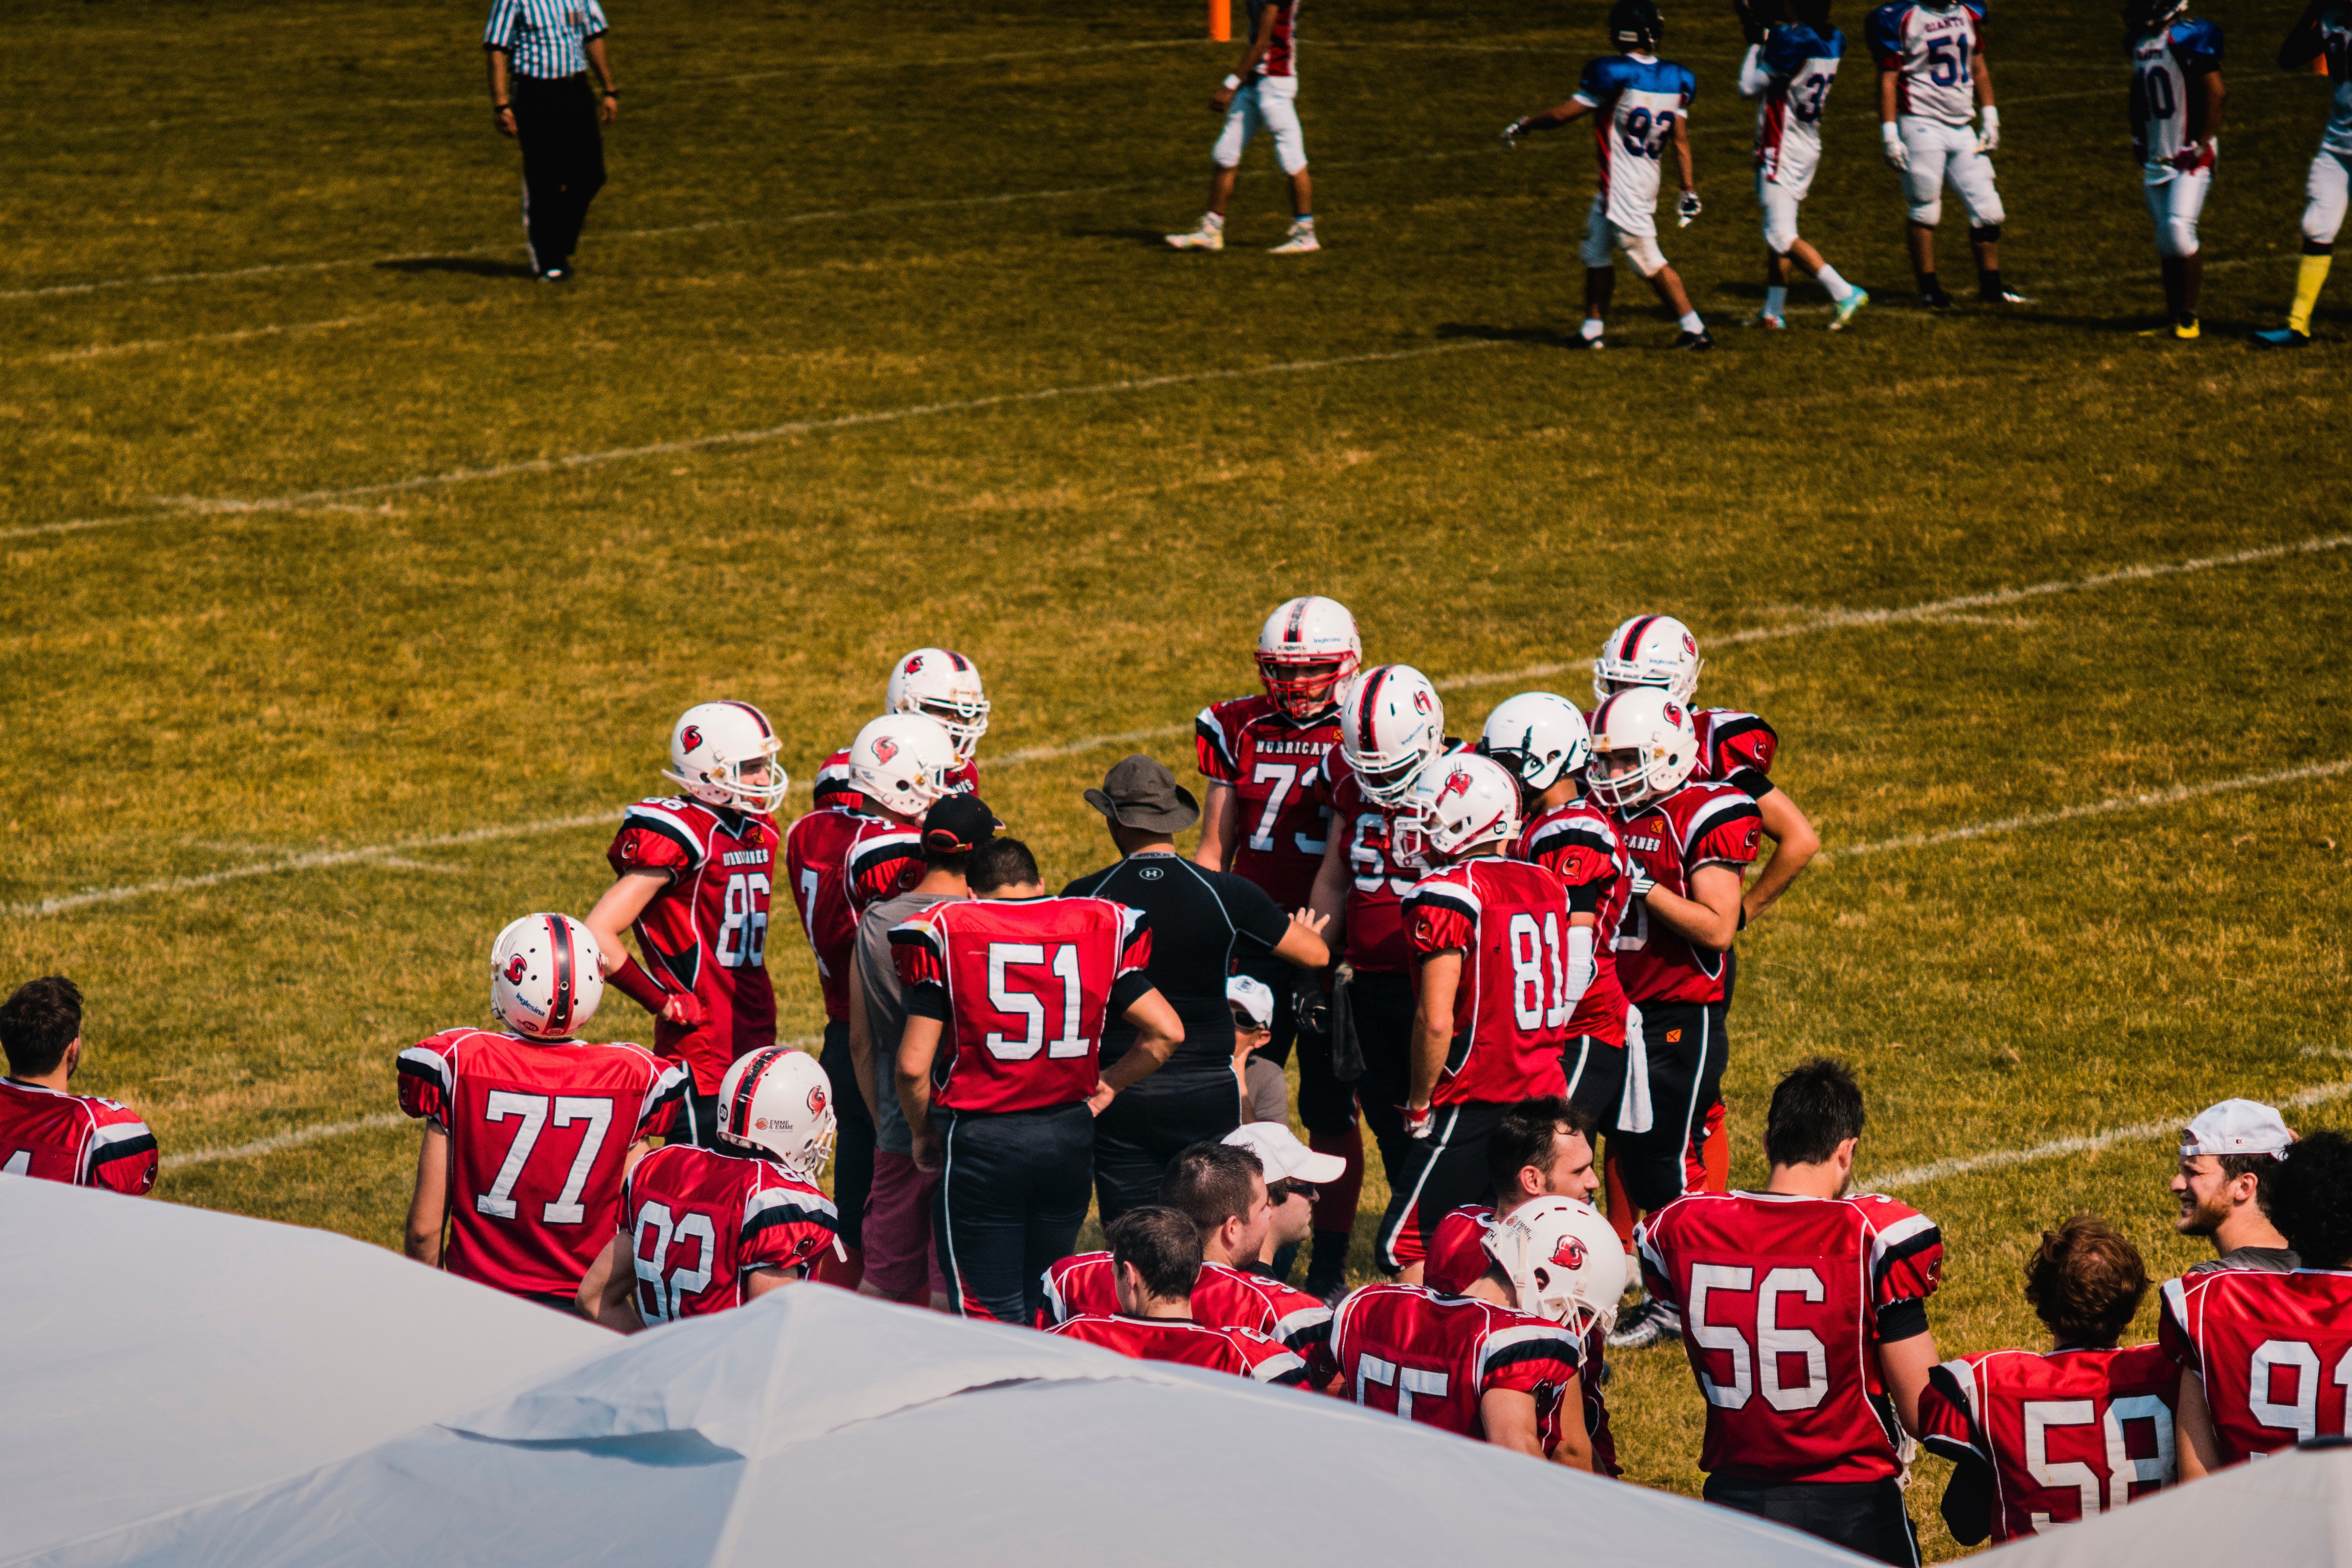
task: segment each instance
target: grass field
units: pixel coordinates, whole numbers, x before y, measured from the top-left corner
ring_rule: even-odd
[[[68,970],[91,993],[89,1088],[131,1100],[180,1155],[359,1121],[349,1132],[167,1168],[160,1196],[395,1240],[416,1140],[387,1121],[400,1046],[485,1012],[482,952],[507,918],[593,901],[610,812],[655,787],[668,722],[690,700],[739,695],[775,716],[800,778],[873,711],[889,659],[926,641],[972,654],[998,703],[983,761],[991,804],[1066,877],[1108,854],[1078,790],[1136,745],[1183,765],[1193,710],[1250,687],[1249,637],[1273,602],[1308,590],[1347,600],[1375,658],[1407,658],[1445,680],[1457,733],[1524,685],[1580,694],[1591,650],[1624,614],[1672,609],[1708,645],[1707,700],[1763,711],[1832,854],[1744,943],[1731,1076],[1738,1178],[1758,1178],[1762,1095],[1793,1059],[1828,1050],[1855,1064],[1874,1100],[1864,1163],[1884,1173],[2179,1116],[2230,1092],[2280,1097],[2347,1083],[2352,751],[2343,311],[2326,308],[2311,353],[2262,356],[2239,335],[2281,314],[2326,84],[2264,69],[2290,11],[2230,0],[2231,117],[2210,221],[2206,341],[2142,340],[2161,309],[2105,5],[1996,17],[2008,277],[2034,304],[1933,319],[1908,305],[1895,178],[1878,163],[1865,58],[1835,93],[1806,233],[1879,300],[1851,331],[1752,334],[1737,330],[1761,287],[1729,7],[1672,8],[1666,50],[1699,74],[1693,133],[1706,216],[1664,241],[1724,343],[1711,357],[1659,355],[1674,331],[1625,279],[1612,354],[1570,358],[1590,144],[1574,132],[1505,156],[1494,129],[1566,95],[1601,40],[1601,4],[1310,7],[1301,100],[1327,252],[1272,258],[1286,210],[1265,151],[1254,148],[1223,257],[1172,257],[1156,243],[1201,210],[1213,83],[1237,49],[1198,43],[1195,6],[1038,0],[1024,10],[614,4],[625,114],[572,288],[521,274],[513,151],[488,127],[473,13],[407,5],[24,4],[12,17],[17,111],[0,133],[0,551],[5,551],[0,977]],[[2168,1271],[2198,1255],[2169,1233],[2167,1140],[2145,1137],[1907,1184],[1951,1247],[1934,1327],[1949,1353],[2037,1340],[2017,1281],[2041,1226],[2085,1205],[2121,1222]],[[1634,1478],[1691,1490],[1698,1402],[1678,1352],[1622,1357],[1611,1400]],[[791,1036],[819,1026],[814,977],[787,923],[771,947]],[[1913,1510],[1945,1554],[1930,1461]],[[1958,211],[1946,224],[1947,279],[1966,278]],[[2167,789],[2181,797],[2042,820]]]

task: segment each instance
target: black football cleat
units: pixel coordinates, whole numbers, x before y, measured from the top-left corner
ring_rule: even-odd
[[[1680,332],[1672,347],[1674,350],[1696,352],[1711,350],[1716,344],[1707,331],[1703,329],[1696,332],[1685,331]]]

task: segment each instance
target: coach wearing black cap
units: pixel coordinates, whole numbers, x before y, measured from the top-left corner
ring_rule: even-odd
[[[1193,797],[1161,763],[1134,754],[1113,766],[1100,788],[1085,791],[1086,802],[1106,817],[1120,862],[1070,883],[1064,895],[1108,898],[1148,913],[1153,943],[1147,973],[1185,1026],[1184,1039],[1165,1067],[1117,1097],[1096,1123],[1095,1171],[1100,1215],[1106,1225],[1128,1209],[1154,1202],[1165,1167],[1186,1145],[1222,1138],[1245,1117],[1233,1067],[1234,1030],[1225,986],[1235,958],[1269,952],[1304,969],[1320,969],[1329,959],[1320,931],[1326,920],[1307,910],[1287,916],[1259,887],[1236,875],[1202,868],[1178,854],[1173,835],[1193,826],[1201,815]],[[1114,1019],[1106,1028],[1101,1057],[1106,1068],[1126,1052],[1136,1037],[1133,1026]]]
[[[524,167],[523,215],[534,273],[542,281],[566,281],[572,275],[572,258],[590,203],[605,180],[599,123],[614,123],[619,100],[604,42],[608,25],[597,0],[494,0],[484,38],[495,127],[520,143]],[[592,90],[588,75],[593,68],[597,86]]]

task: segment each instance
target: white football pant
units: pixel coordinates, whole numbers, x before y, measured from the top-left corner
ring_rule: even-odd
[[[1768,249],[1775,256],[1788,256],[1799,239],[1798,216],[1802,198],[1788,187],[1767,179],[1759,169],[1757,178],[1757,196],[1762,217],[1762,235]]]
[[[2347,192],[2352,192],[2352,153],[2323,148],[2314,160],[2307,177],[2306,205],[2303,218],[2303,235],[2306,240],[2319,247],[2333,246],[2347,214]]]
[[[2167,171],[2164,178],[2149,177],[2145,187],[2146,199],[2154,226],[2157,250],[2165,258],[2187,258],[2199,252],[2198,226],[2214,171],[2210,166],[2189,173]]]
[[[1582,259],[1586,268],[1605,268],[1612,267],[1614,251],[1622,250],[1644,279],[1653,278],[1668,264],[1658,247],[1654,235],[1633,234],[1609,220],[1603,198],[1596,195],[1590,208],[1587,234],[1582,247]]]
[[[1279,165],[1286,175],[1296,175],[1307,168],[1301,127],[1296,107],[1297,78],[1257,78],[1239,88],[1231,102],[1224,125],[1213,151],[1213,162],[1220,168],[1236,168],[1250,140],[1261,127],[1273,133]]]
[[[1993,167],[1989,158],[1977,151],[1977,133],[1970,125],[1953,126],[1927,117],[1903,116],[1897,120],[1898,134],[1906,150],[1910,166],[1905,176],[1910,219],[1930,227],[1939,224],[1942,212],[1942,188],[1947,183],[1962,199],[1972,228],[2001,224],[2005,216],[1995,184]]]

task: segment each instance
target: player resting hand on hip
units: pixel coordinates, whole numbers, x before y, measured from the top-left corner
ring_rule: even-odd
[[[1880,71],[1879,101],[1885,160],[1905,176],[1908,205],[1907,241],[1921,300],[1929,310],[1948,310],[1951,300],[1937,280],[1934,236],[1942,214],[1941,187],[1948,182],[1966,206],[1978,269],[1979,300],[1986,303],[2029,303],[2005,288],[2000,271],[1999,242],[2005,216],[1988,156],[2000,143],[2000,122],[1984,50],[1985,0],[1895,0],[1871,14],[1865,31]],[[1981,105],[1981,132],[1971,125]]]

